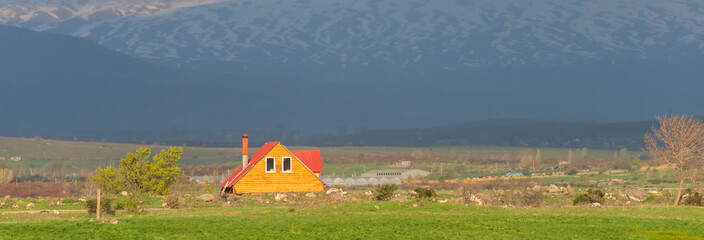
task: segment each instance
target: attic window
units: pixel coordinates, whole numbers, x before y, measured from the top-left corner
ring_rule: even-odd
[[[266,160],[266,173],[271,173],[275,172],[275,158],[271,157],[267,157]]]
[[[291,157],[283,157],[282,160],[282,172],[292,172],[291,161]]]

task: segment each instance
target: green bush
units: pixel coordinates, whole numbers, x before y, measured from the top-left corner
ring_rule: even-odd
[[[101,213],[105,213],[107,214],[114,215],[115,211],[112,207],[112,199],[106,199],[108,198],[104,199],[101,199],[100,207]],[[97,199],[88,199],[85,203],[89,214],[95,214],[97,210]]]
[[[594,189],[588,189],[586,193],[581,194],[577,195],[573,201],[573,205],[585,204],[598,203],[603,204],[604,202],[604,198],[605,194],[602,190]]]
[[[65,198],[64,200],[63,198],[61,202],[64,204],[71,204],[76,202],[76,200],[72,198]]]
[[[435,191],[429,187],[418,187],[414,189],[415,194],[413,194],[413,197],[417,198],[419,200],[431,198],[436,197],[437,195]]]
[[[683,203],[684,205],[695,206],[702,206],[703,202],[702,196],[697,192],[692,192],[694,193],[690,193],[687,197],[683,198]]]
[[[388,200],[393,197],[393,195],[396,191],[398,189],[398,185],[389,183],[385,183],[376,186],[374,191],[373,194],[376,200],[381,200],[379,201]]]
[[[569,170],[565,173],[568,175],[576,175],[578,172],[578,170],[573,168]]]
[[[127,212],[135,214],[142,213],[144,210],[142,206],[143,202],[134,195],[136,194],[129,194],[127,197],[121,198],[117,201],[117,203],[115,207],[115,210],[126,210]]]

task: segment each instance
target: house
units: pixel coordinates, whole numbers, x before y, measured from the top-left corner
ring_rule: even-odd
[[[324,191],[324,184],[320,178],[320,173],[323,171],[320,150],[289,150],[284,145],[279,142],[267,142],[249,158],[248,153],[248,137],[245,133],[242,137],[243,161],[242,165],[226,180],[221,185],[222,193],[234,193],[238,194],[249,193],[280,192],[311,192]]]
[[[402,179],[406,179],[415,178],[415,179],[424,177],[430,174],[430,172],[425,171],[418,169],[388,169],[386,170],[375,170],[366,172],[361,174],[362,177],[396,177]]]

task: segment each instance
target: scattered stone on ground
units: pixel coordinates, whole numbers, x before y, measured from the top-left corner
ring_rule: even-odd
[[[637,202],[643,201],[649,197],[649,194],[639,190],[635,189],[630,189],[626,192],[628,196],[631,200],[639,201]]]
[[[215,196],[211,194],[202,194],[204,195],[200,195],[197,199],[197,200],[207,202],[211,202],[215,200]]]
[[[625,194],[620,190],[619,190],[616,195],[617,200],[622,201],[627,201],[629,199],[627,195]]]
[[[418,207],[418,205],[419,204],[415,203],[411,206],[414,207]]]
[[[57,210],[53,210],[53,214],[55,215],[59,215],[61,213]]]
[[[594,202],[589,205],[591,207],[599,207],[602,205],[598,202]]]
[[[232,207],[233,205],[232,206],[231,202],[225,202],[224,204],[223,202],[221,206],[224,208]]]
[[[287,194],[283,193],[277,193],[275,196],[275,201],[281,201],[286,199],[287,198]]]
[[[375,209],[380,209],[378,208],[380,207],[375,205],[375,207],[374,205]]]
[[[395,196],[390,199],[390,201],[392,201],[403,202],[408,200],[408,196],[401,194],[396,194]]]
[[[336,188],[331,188],[325,192],[327,193],[325,194],[329,194],[328,195],[332,193],[342,192],[341,191],[343,190]]]
[[[19,206],[17,205],[13,205],[12,207],[14,211],[17,211],[19,208]]]
[[[123,196],[127,196],[128,194],[128,192],[126,191],[122,191],[120,194]]]
[[[29,203],[26,205],[26,209],[28,210],[30,210],[36,205],[34,203]]]
[[[366,196],[372,196],[373,194],[374,193],[370,190],[366,192],[363,194]]]
[[[115,219],[111,219],[109,222],[112,224],[118,224],[118,219],[114,218]]]
[[[305,196],[309,198],[314,198],[318,196],[314,193],[310,192],[308,193],[306,193]]]
[[[437,201],[440,203],[447,203],[448,201],[448,199],[442,199]]]

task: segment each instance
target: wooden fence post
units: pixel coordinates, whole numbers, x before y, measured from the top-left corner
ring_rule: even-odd
[[[100,216],[101,198],[101,193],[100,189],[97,189],[97,201],[96,220],[100,220]]]

